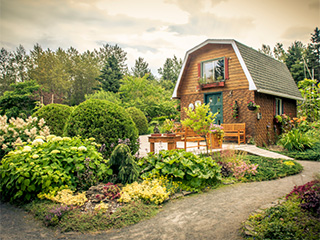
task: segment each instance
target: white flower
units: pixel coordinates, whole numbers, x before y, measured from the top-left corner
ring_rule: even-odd
[[[50,140],[54,142],[63,140],[63,138],[58,136],[53,138]]]
[[[71,147],[70,149],[74,151],[78,150],[78,148],[76,147]]]
[[[35,139],[32,143],[32,145],[38,146],[43,144],[44,143],[43,139],[37,138],[39,139]]]
[[[39,155],[37,154],[35,154],[31,157],[34,159],[40,158],[39,157]]]
[[[81,146],[77,148],[79,149],[77,150],[82,151],[87,151],[87,148],[85,146]]]
[[[45,120],[42,118],[41,118],[38,124],[40,126],[38,127],[42,127],[45,123]]]
[[[4,151],[7,147],[7,145],[5,144],[4,145],[3,143],[2,148]]]
[[[71,138],[69,137],[63,137],[63,140],[67,141],[71,141]]]
[[[33,149],[29,146],[23,146],[25,147],[21,150],[24,152],[29,152]]]

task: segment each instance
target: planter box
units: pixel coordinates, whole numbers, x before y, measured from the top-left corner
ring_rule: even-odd
[[[150,135],[153,137],[159,136],[163,136],[162,135],[161,133],[154,133]]]
[[[221,82],[216,82],[204,84],[203,84],[199,87],[202,89],[212,88],[219,87],[223,87],[225,86],[225,82],[223,81]]]

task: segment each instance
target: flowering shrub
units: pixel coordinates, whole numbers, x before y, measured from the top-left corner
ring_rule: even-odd
[[[223,127],[220,125],[215,124],[211,124],[210,127],[210,132],[215,135],[221,140],[223,139],[224,135]]]
[[[249,164],[245,162],[240,160],[241,161],[235,162],[231,162],[227,163],[227,165],[231,170],[233,172],[233,176],[238,180],[242,178],[246,175],[254,175],[257,173],[257,169],[258,165],[253,164]]]
[[[173,150],[169,151],[162,151],[158,154],[149,154],[147,157],[140,159],[138,163],[143,171],[143,173],[141,176],[146,178],[152,176],[167,176],[175,181],[181,182],[181,189],[195,191],[199,191],[209,185],[213,185],[220,181],[220,166],[210,157],[201,157],[193,154],[184,150]]]
[[[60,207],[56,207],[50,210],[49,209],[49,214],[45,216],[44,222],[46,226],[56,226],[59,222],[64,214],[70,210],[73,209],[67,206],[58,206]]]
[[[119,200],[121,202],[128,203],[134,201],[136,201],[140,199],[146,202],[157,204],[160,204],[169,198],[170,194],[167,190],[162,181],[156,178],[152,179],[148,179],[144,180],[142,183],[135,182],[131,184],[129,184],[122,188],[121,196]]]
[[[95,147],[95,143],[90,140],[83,140],[78,137],[71,138],[67,137],[57,137],[53,135],[49,135],[48,137],[41,140],[37,139],[30,144],[20,147],[16,150],[9,153],[2,159],[0,167],[0,190],[1,198],[6,201],[28,201],[35,197],[40,193],[54,193],[67,187],[66,185],[72,189],[76,188],[85,190],[91,186],[91,184],[107,178],[112,172],[107,161],[103,159],[101,153],[97,152]],[[86,176],[89,178],[79,178],[79,175],[84,174],[89,169],[93,174]]]
[[[246,153],[233,150],[229,150],[221,152],[220,157],[220,165],[224,167],[224,172],[227,174],[233,173],[232,174],[236,179],[240,180],[246,176],[251,175],[255,175],[257,172],[258,164],[251,164],[245,161]]]
[[[64,204],[69,206],[72,205],[77,206],[81,206],[88,200],[86,197],[85,192],[74,195],[73,191],[69,189],[64,189],[60,191],[58,191],[56,195],[48,194],[40,194],[38,195],[42,197],[40,198],[46,198],[52,201]]]
[[[237,119],[239,115],[239,107],[237,103],[237,102],[236,100],[234,104],[231,104],[232,110],[232,117],[235,119]]]
[[[50,129],[45,125],[45,121],[41,118],[38,122],[38,118],[34,117],[30,117],[25,120],[21,118],[11,118],[8,123],[8,119],[6,115],[0,117],[0,159],[6,154],[11,151],[15,149],[19,146],[24,142],[30,142],[34,140],[36,136],[40,135],[45,137],[50,135]]]

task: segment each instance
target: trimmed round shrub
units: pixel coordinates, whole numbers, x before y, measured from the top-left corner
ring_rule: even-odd
[[[73,110],[73,108],[67,105],[59,104],[52,103],[41,108],[32,115],[35,116],[39,119],[43,118],[45,120],[46,124],[50,129],[51,133],[58,136],[62,136],[64,127],[67,120],[69,116]]]
[[[142,111],[141,110],[134,107],[131,107],[125,110],[130,114],[130,115],[135,124],[138,129],[139,133],[139,135],[146,134],[148,131],[148,122],[146,117]]]
[[[124,108],[109,101],[96,99],[91,99],[79,104],[71,114],[66,124],[64,132],[67,136],[75,136],[79,135],[86,138],[94,137],[97,143],[104,145],[105,147],[103,151],[104,155],[108,158],[112,152],[113,148],[121,141],[118,140],[125,140],[131,151],[134,155],[138,151],[139,147],[138,137],[139,137],[137,129],[129,114],[125,110]]]
[[[43,194],[48,193],[53,193],[65,188],[81,190],[85,190],[100,181],[106,180],[112,173],[108,161],[102,158],[102,154],[97,151],[95,147],[96,143],[89,140],[83,140],[78,137],[71,138],[67,137],[58,137],[51,135],[46,138],[36,138],[33,142],[7,154],[1,161],[0,170],[0,192],[1,200],[15,202],[27,202],[37,197],[39,193]]]

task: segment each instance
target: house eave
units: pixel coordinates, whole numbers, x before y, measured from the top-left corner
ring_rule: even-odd
[[[304,99],[301,97],[299,97],[283,93],[276,92],[269,90],[262,89],[258,89],[257,92],[271,95],[275,96],[282,97],[295,100],[303,101]]]

